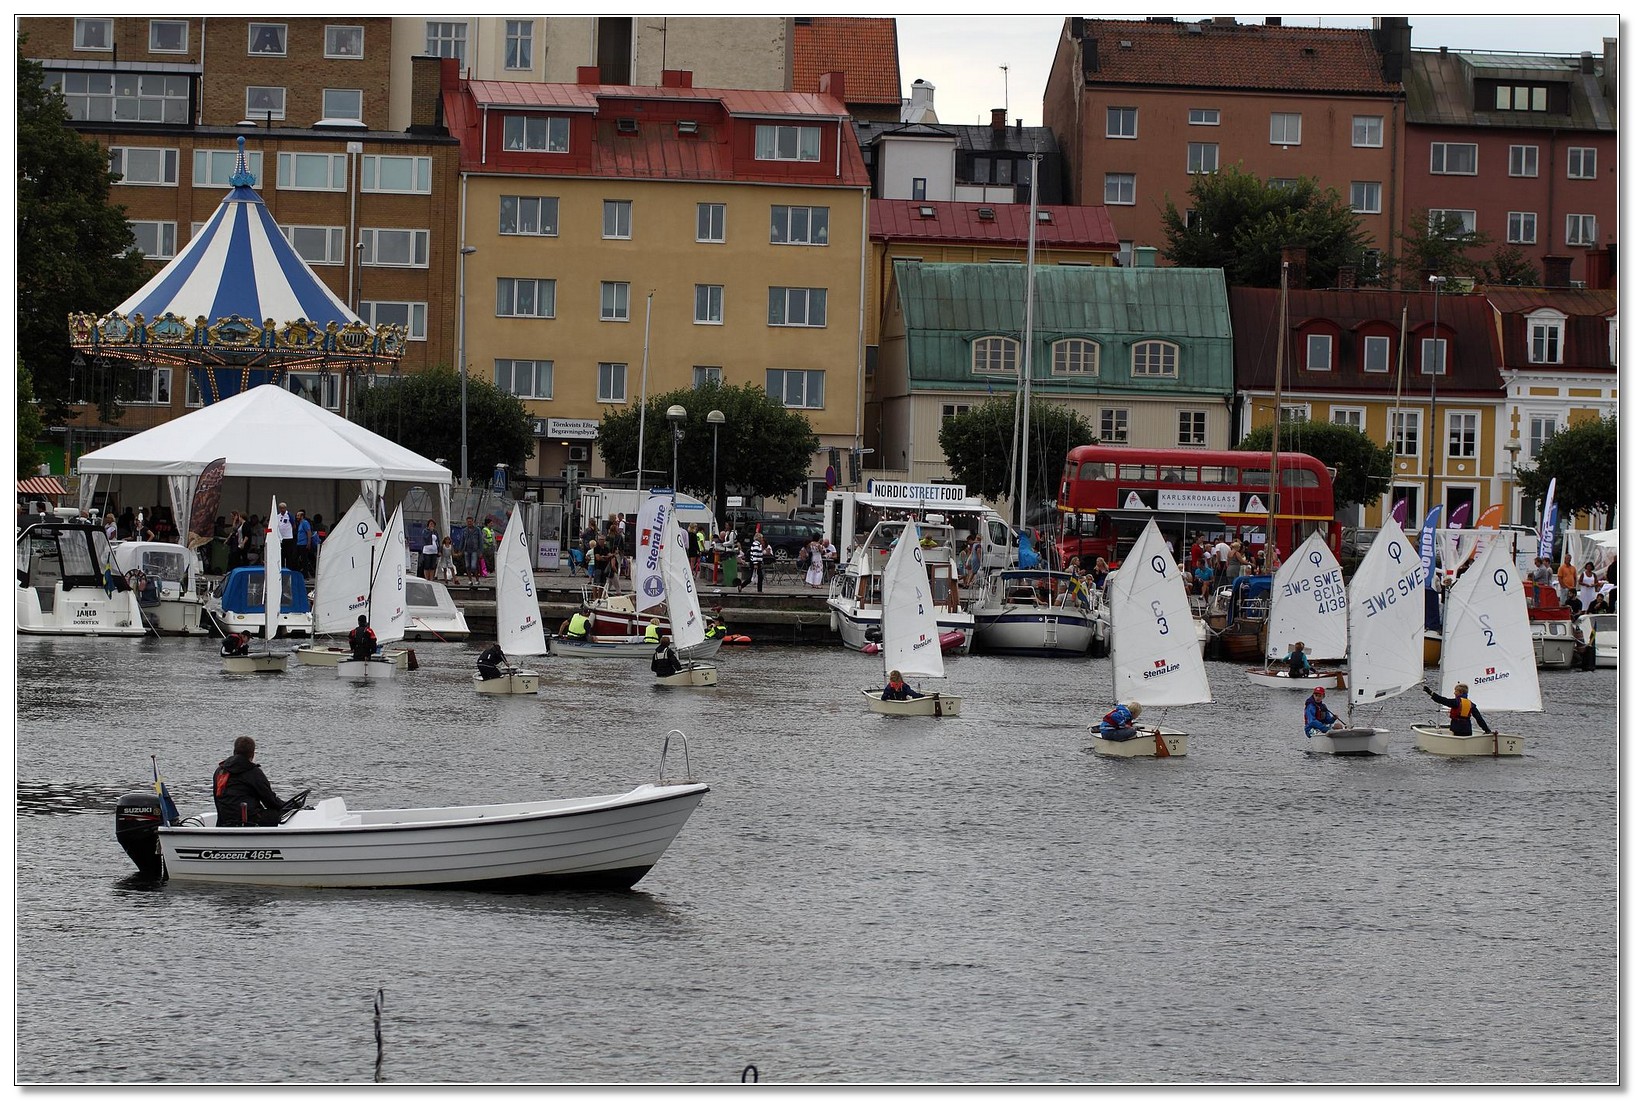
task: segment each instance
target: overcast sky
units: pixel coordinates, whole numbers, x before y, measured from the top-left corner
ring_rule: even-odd
[[[983,125],[991,120],[992,109],[1007,106],[1009,121],[1021,118],[1025,126],[1042,125],[1042,94],[1062,28],[1064,14],[1004,16],[897,16],[900,70],[905,96],[916,78],[935,84],[935,105],[940,122]],[[1603,38],[1619,36],[1617,16],[1409,16],[1413,47],[1576,54],[1586,51],[1601,54]],[[1372,16],[1308,16],[1284,13],[1285,25],[1370,28]],[[1261,23],[1265,15],[1222,12],[1246,22]],[[1145,18],[1147,14],[1172,14],[1157,11],[1122,15],[1100,13],[1106,18]],[[1189,21],[1210,17],[1174,13],[1177,19]]]

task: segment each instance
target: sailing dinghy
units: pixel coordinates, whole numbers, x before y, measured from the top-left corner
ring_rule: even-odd
[[[1464,683],[1470,686],[1472,701],[1487,712],[1543,710],[1522,577],[1499,540],[1492,540],[1452,587],[1447,605],[1440,666],[1442,695],[1452,697],[1455,684]],[[1442,756],[1519,756],[1523,753],[1524,737],[1501,732],[1455,735],[1448,725],[1415,723],[1413,728],[1419,750]]]
[[[520,504],[515,503],[496,554],[495,582],[496,588],[496,641],[507,657],[537,656],[549,653],[534,576],[531,545],[524,527]],[[534,670],[512,668],[508,663],[499,677],[483,679],[480,672],[472,673],[475,690],[483,694],[533,694],[538,692],[540,677]]]
[[[890,553],[882,579],[881,652],[885,672],[899,671],[906,677],[945,678],[943,654],[937,617],[922,547],[919,526],[911,521],[904,525]],[[905,700],[883,700],[883,688],[861,689],[871,712],[888,715],[959,716],[961,697],[934,692]]]
[[[1309,690],[1319,685],[1329,690],[1338,686],[1342,676],[1336,671],[1316,671],[1310,676],[1294,677],[1288,668],[1272,669],[1272,662],[1284,660],[1295,642],[1304,642],[1306,655],[1313,661],[1344,658],[1347,647],[1347,599],[1340,565],[1320,534],[1314,531],[1290,558],[1279,567],[1272,581],[1271,610],[1267,621],[1264,668],[1245,671],[1251,685]]]
[[[706,642],[704,622],[695,582],[688,560],[683,535],[672,508],[667,510],[660,552],[660,564],[671,633],[670,643],[678,653],[693,653]],[[682,668],[676,673],[657,675],[657,685],[674,687],[713,686],[719,682],[716,664],[695,660],[683,660]]]
[[[294,652],[298,662],[304,665],[333,667],[350,656],[350,648],[342,644],[319,641],[320,636],[344,636],[355,626],[358,615],[369,611],[371,556],[376,553],[379,534],[373,516],[360,496],[330,532],[320,548],[311,613],[313,641],[296,647]],[[402,660],[406,660],[407,651],[398,651]]]
[[[1111,656],[1115,694],[1119,702],[1140,702],[1144,708],[1197,704],[1213,702],[1202,655],[1198,644],[1185,585],[1155,522],[1150,519],[1123,562],[1105,583],[1112,616]],[[1121,757],[1185,756],[1189,735],[1177,729],[1138,725],[1134,736],[1121,740],[1104,737],[1096,727],[1091,730],[1093,749],[1099,755]]]
[[[270,642],[276,635],[280,625],[282,578],[281,543],[277,529],[278,501],[275,495],[269,510],[262,554],[264,571],[263,600],[265,611],[263,629],[266,645],[262,652],[238,655],[222,655],[222,671],[228,673],[247,673],[286,672],[289,655],[287,651],[272,651]]]

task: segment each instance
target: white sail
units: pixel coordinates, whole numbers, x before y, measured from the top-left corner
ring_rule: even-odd
[[[540,655],[548,652],[541,611],[535,583],[531,545],[524,527],[520,504],[515,504],[496,553],[496,636],[501,649],[509,656]]]
[[[661,565],[663,538],[668,527],[667,519],[673,513],[674,501],[668,494],[652,494],[640,503],[636,520],[636,551],[630,567],[635,608],[639,613],[665,600],[665,589]]]
[[[1185,585],[1155,522],[1150,520],[1107,585],[1113,625],[1111,654],[1118,702],[1139,701],[1144,707],[1211,703],[1212,697],[1189,605]]]
[[[1440,669],[1442,695],[1452,696],[1455,683],[1468,684],[1471,697],[1483,711],[1540,711],[1542,707],[1536,662],[1521,575],[1500,540],[1492,540],[1453,586],[1448,598]]]
[[[1352,705],[1384,700],[1420,684],[1423,678],[1425,597],[1428,574],[1417,550],[1393,518],[1387,518],[1352,579],[1348,596],[1351,661],[1348,681]]]
[[[408,625],[406,602],[406,580],[407,572],[406,538],[401,504],[390,517],[384,532],[379,532],[372,564],[374,574],[370,589],[370,622],[378,643],[382,645],[403,639]]]
[[[1320,534],[1313,532],[1277,571],[1272,584],[1272,600],[1267,631],[1267,657],[1278,658],[1285,656],[1296,641],[1304,642],[1306,655],[1313,659],[1339,659],[1345,657],[1347,646],[1347,599],[1340,565]]]
[[[881,652],[885,669],[899,671],[905,675],[940,677],[945,676],[939,629],[917,524],[905,523],[891,552],[882,579],[883,594]]]
[[[264,637],[269,640],[275,637],[279,626],[282,600],[282,552],[278,524],[278,501],[275,495],[267,517],[267,526],[263,549],[263,560],[265,572],[264,593]]]
[[[332,527],[320,548],[312,607],[313,635],[345,635],[355,626],[358,615],[370,613],[371,555],[377,553],[378,535],[372,513],[360,496],[338,523]]]
[[[665,509],[666,521],[663,539],[661,570],[667,602],[672,642],[676,649],[685,650],[705,642],[705,629],[698,595],[686,552],[685,534],[680,530],[673,507]]]

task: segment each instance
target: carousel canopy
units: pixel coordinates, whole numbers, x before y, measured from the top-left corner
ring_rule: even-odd
[[[253,478],[352,479],[446,485],[452,481],[450,470],[276,385],[262,385],[80,457],[77,466],[81,474],[124,474],[196,476],[214,459],[225,455],[227,476]]]
[[[399,325],[367,326],[333,293],[294,250],[267,209],[248,172],[241,135],[237,170],[229,180],[233,186],[212,216],[174,259],[138,291],[103,318],[81,313],[68,318],[73,346],[110,359],[185,365],[277,368],[387,364],[402,358],[406,334]],[[211,398],[224,396],[201,378],[201,391]]]

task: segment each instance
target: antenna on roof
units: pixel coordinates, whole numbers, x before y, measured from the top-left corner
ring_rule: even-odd
[[[1008,64],[1002,64],[998,67],[1002,70],[1004,85],[1004,104],[1008,118]]]

